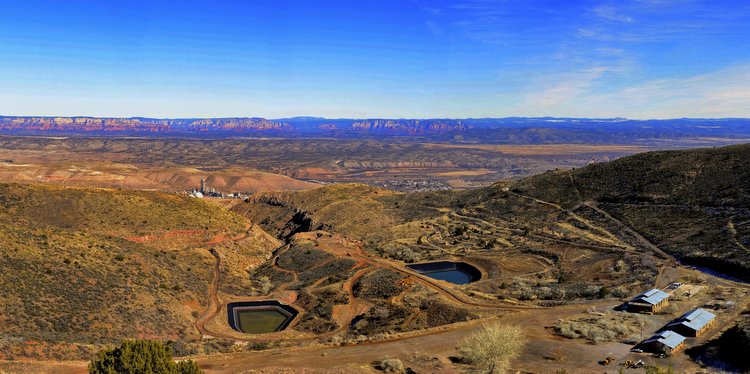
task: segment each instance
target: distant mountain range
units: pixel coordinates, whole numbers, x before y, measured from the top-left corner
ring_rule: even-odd
[[[87,134],[232,136],[255,135],[291,137],[319,136],[334,137],[403,136],[422,136],[437,139],[481,140],[491,142],[520,143],[575,142],[609,142],[619,139],[650,139],[695,137],[750,138],[750,119],[696,119],[632,120],[621,118],[599,119],[539,117],[534,118],[520,117],[452,119],[329,119],[317,117],[301,117],[274,119],[254,118],[188,118],[184,119],[124,118],[58,117],[0,116],[0,133],[23,134]]]
[[[283,131],[290,131],[294,129],[289,124],[271,121],[260,118],[227,118],[205,119],[164,119],[142,118],[104,118],[82,117],[19,117],[1,116],[0,121],[0,131],[31,131],[54,132],[110,132],[133,133],[167,133],[224,131],[239,132],[272,130]]]
[[[430,119],[426,120],[408,119],[339,119],[331,120],[319,118],[306,117],[272,120],[260,118],[214,118],[190,119],[118,118],[68,117],[21,117],[1,116],[0,121],[0,131],[45,131],[78,132],[189,133],[223,132],[242,133],[262,131],[291,132],[328,132],[337,130],[387,132],[410,134],[430,132],[447,132],[468,130],[472,127],[461,120]]]

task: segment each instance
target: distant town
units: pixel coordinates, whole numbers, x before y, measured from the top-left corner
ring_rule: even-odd
[[[214,198],[240,199],[244,199],[248,197],[248,195],[238,192],[228,193],[218,192],[215,188],[207,186],[206,178],[201,178],[200,185],[198,189],[193,189],[187,192],[188,196],[195,198],[203,198],[207,197]]]

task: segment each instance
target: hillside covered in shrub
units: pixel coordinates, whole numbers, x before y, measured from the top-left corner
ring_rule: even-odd
[[[247,220],[222,208],[193,198],[160,193],[4,184],[0,186],[0,319],[0,359],[31,357],[88,359],[100,346],[134,338],[146,338],[164,340],[191,340],[200,338],[193,322],[208,303],[206,294],[215,261],[206,243],[213,240],[218,251],[243,253],[247,256],[260,251],[261,243],[235,242],[230,246],[215,239],[240,235],[246,230]]]

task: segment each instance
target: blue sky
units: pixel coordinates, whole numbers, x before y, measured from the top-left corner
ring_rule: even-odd
[[[551,116],[657,118],[692,117],[750,117],[750,1],[657,0],[581,1],[493,0],[269,1],[51,1],[5,1],[0,16],[0,114],[185,117],[254,116],[273,118],[301,115],[333,117],[456,117]]]

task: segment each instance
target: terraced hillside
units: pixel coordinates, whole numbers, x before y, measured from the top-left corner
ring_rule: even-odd
[[[631,228],[660,249],[688,263],[706,267],[750,281],[750,175],[750,144],[726,147],[685,151],[653,152],[628,157],[604,164],[597,164],[571,171],[556,171],[529,178],[513,185],[513,190],[525,195],[558,204],[567,210]]]
[[[212,278],[214,258],[209,251],[210,247],[228,259],[226,273],[243,273],[248,268],[264,260],[278,243],[249,226],[245,219],[222,208],[196,199],[158,193],[3,184],[0,188],[0,327],[0,359],[19,358],[89,358],[100,346],[131,338],[151,338],[164,340],[196,341],[201,337],[193,325],[208,305],[207,290]]]

